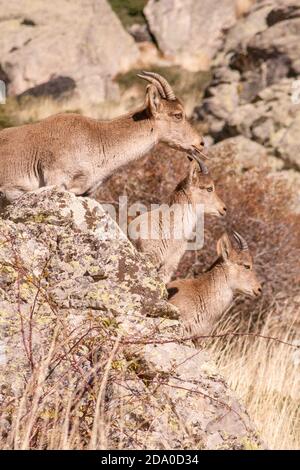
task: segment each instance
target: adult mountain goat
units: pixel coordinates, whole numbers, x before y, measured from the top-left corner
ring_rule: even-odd
[[[91,195],[107,177],[120,167],[144,155],[161,141],[173,148],[187,152],[190,156],[199,161],[204,146],[202,138],[187,121],[182,104],[176,97],[169,83],[161,76],[155,73],[143,72],[140,77],[150,82],[147,88],[145,105],[136,111],[109,121],[100,121],[76,114],[58,114],[45,119],[37,123],[1,130],[0,135],[0,191],[8,201],[12,201],[26,192],[36,190],[41,187],[54,185],[79,195]]]
[[[260,296],[262,290],[253,267],[253,260],[246,241],[239,233],[233,231],[233,235],[238,245],[238,250],[235,249],[226,233],[219,239],[217,246],[218,258],[209,270],[196,279],[188,279],[176,280],[168,284],[169,302],[178,307],[184,327],[188,334],[195,336],[206,335],[210,334],[214,326],[223,313],[231,304],[236,293],[242,293],[254,297]]]

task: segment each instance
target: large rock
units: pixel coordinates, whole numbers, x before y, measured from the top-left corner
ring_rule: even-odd
[[[268,169],[276,171],[281,170],[283,166],[283,162],[279,159],[273,156],[268,155],[265,147],[241,135],[234,137],[225,139],[211,146],[209,151],[213,159],[218,155],[220,159],[223,152],[230,152],[232,156],[232,165],[235,171],[242,172],[247,171],[251,169],[267,167]]]
[[[49,433],[55,417],[57,439],[64,424],[64,411],[70,409],[67,430],[82,439],[68,446],[100,448],[205,448],[255,448],[260,444],[246,411],[217,372],[206,352],[194,349],[188,341],[183,342],[181,328],[175,318],[178,312],[165,301],[165,291],[151,264],[136,251],[116,224],[97,202],[53,189],[47,189],[35,193],[27,194],[9,209],[0,225],[0,391],[2,403],[7,404],[0,420],[0,429],[5,447],[35,447],[35,440],[47,422]],[[19,403],[22,408],[22,418],[17,427],[13,425]],[[100,416],[96,398],[98,393],[106,399],[100,403]],[[33,426],[34,437],[28,437],[28,422]],[[43,448],[51,445],[47,440],[43,442]],[[97,429],[102,436],[99,442]]]
[[[300,105],[293,102],[292,94],[294,79],[285,78],[279,82],[257,93],[255,101],[247,103],[240,103],[234,107],[233,104],[240,100],[236,91],[235,100],[231,100],[231,94],[226,87],[238,88],[238,84],[220,85],[211,90],[214,94],[206,99],[199,111],[200,116],[205,117],[216,140],[231,135],[241,134],[248,139],[251,139],[264,146],[270,152],[282,158],[287,165],[300,169],[299,135],[300,131]],[[221,100],[224,106],[217,107]]]
[[[64,0],[55,0],[46,3],[41,0],[12,0],[8,2],[0,0],[1,41],[0,46],[0,67],[8,77],[9,83],[8,90],[10,94],[20,94],[30,88],[46,83],[57,76],[70,78],[75,81],[77,92],[80,97],[97,102],[118,97],[118,86],[112,82],[112,78],[119,73],[127,71],[136,61],[138,57],[138,50],[133,39],[123,28],[119,20],[112,10],[106,0],[75,0],[71,2]]]
[[[145,15],[152,33],[155,37],[161,51],[165,54],[173,57],[176,62],[186,68],[192,70],[207,70],[210,66],[211,60],[219,48],[222,43],[223,37],[223,30],[233,25],[236,19],[236,13],[235,2],[231,0],[204,0],[195,2],[194,0],[162,0],[158,2],[155,0],[149,0],[144,10]]]
[[[283,158],[288,165],[298,168],[300,167],[298,138],[300,127],[300,112],[299,99],[300,85],[296,80],[300,72],[300,44],[299,40],[300,28],[300,4],[295,0],[279,0],[275,1],[264,1],[257,4],[246,18],[241,19],[227,34],[223,49],[216,58],[212,83],[206,92],[204,101],[196,111],[197,116],[207,120],[210,131],[216,140],[239,134],[263,144],[272,153]],[[298,94],[294,87],[298,84]]]
[[[217,170],[232,173],[232,180],[227,182],[228,188],[232,184],[237,184],[235,180],[238,176],[248,172],[251,174],[253,170],[259,172],[267,171],[264,175],[267,179],[266,187],[280,181],[284,189],[284,191],[288,196],[285,201],[286,205],[284,214],[292,216],[300,213],[300,172],[293,169],[284,169],[284,163],[282,159],[268,154],[264,146],[241,135],[225,139],[211,146],[209,149],[211,160],[217,167],[212,169],[215,176]],[[225,158],[230,156],[230,162]]]

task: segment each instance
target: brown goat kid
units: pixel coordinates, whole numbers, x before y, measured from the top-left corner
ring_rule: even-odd
[[[260,295],[261,291],[261,286],[257,278],[254,270],[252,257],[249,251],[247,243],[244,238],[235,231],[233,234],[239,246],[238,250],[234,249],[227,234],[224,234],[217,243],[217,252],[219,257],[209,270],[196,279],[177,280],[168,284],[169,302],[179,309],[183,323],[185,331],[193,336],[209,335],[217,321],[225,310],[230,306],[236,293],[243,293],[255,297]]]
[[[13,201],[26,192],[35,190],[44,186],[56,186],[79,195],[91,195],[105,179],[120,167],[143,156],[159,142],[165,143],[171,147],[188,153],[198,161],[204,146],[202,138],[189,123],[186,118],[183,106],[177,98],[168,82],[158,74],[143,71],[139,76],[151,83],[147,88],[145,105],[136,111],[109,121],[100,121],[76,114],[58,114],[36,123],[0,130],[0,192],[9,201]]]
[[[132,221],[129,227],[129,238],[136,243],[138,250],[149,255],[154,265],[158,267],[158,272],[164,283],[169,282],[187,248],[188,241],[193,237],[198,219],[198,215],[199,205],[203,205],[205,214],[211,214],[219,217],[225,215],[226,211],[226,206],[216,193],[214,183],[206,167],[201,161],[200,165],[192,161],[189,173],[185,179],[178,184],[170,199],[169,205],[162,206],[151,211],[142,214]]]

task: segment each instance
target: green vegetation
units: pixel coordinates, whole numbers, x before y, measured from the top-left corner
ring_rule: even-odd
[[[13,126],[8,116],[0,109],[0,130],[5,128]]]
[[[145,23],[145,19],[143,14],[143,10],[148,0],[108,0],[111,6],[114,11],[118,16],[125,27],[128,27],[135,23],[141,24]]]
[[[0,130],[6,128],[28,123],[33,122],[36,120],[31,114],[32,109],[36,108],[38,103],[42,100],[27,97],[21,100],[14,97],[8,97],[6,104],[0,106]]]
[[[15,124],[11,115],[10,107],[8,104],[2,105],[0,105],[0,130],[4,128],[11,127]]]

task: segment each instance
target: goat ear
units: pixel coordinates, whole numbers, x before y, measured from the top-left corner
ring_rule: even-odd
[[[217,245],[217,250],[218,256],[221,256],[224,260],[228,259],[232,250],[232,246],[228,236],[226,233],[222,235],[222,237],[218,240]]]
[[[147,88],[146,95],[146,103],[149,110],[152,116],[155,117],[159,113],[161,105],[161,97],[159,92],[155,85],[150,84]]]

